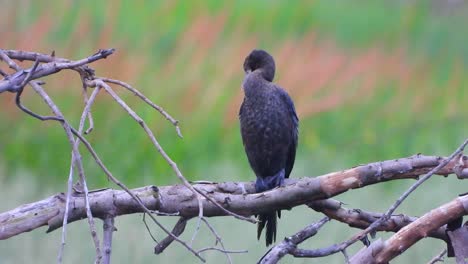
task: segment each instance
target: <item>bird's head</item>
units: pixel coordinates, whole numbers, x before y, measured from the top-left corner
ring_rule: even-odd
[[[270,54],[263,50],[255,49],[247,56],[244,62],[243,66],[245,73],[248,73],[258,71],[265,80],[272,82],[275,74],[275,63],[273,58]]]

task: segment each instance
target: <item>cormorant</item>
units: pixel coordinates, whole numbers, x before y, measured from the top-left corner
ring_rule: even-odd
[[[255,49],[247,56],[244,62],[243,67],[246,74],[243,83],[244,99],[240,108],[239,114],[241,133],[244,146],[250,165],[256,175],[255,192],[263,192],[283,185],[284,179],[289,177],[294,164],[298,139],[298,120],[293,101],[285,90],[272,82],[275,74],[275,63],[273,57],[265,51]],[[276,227],[277,221],[276,214],[280,217],[282,213],[278,212],[270,212],[259,215],[259,221],[257,231],[258,240],[266,224],[266,247],[276,241]]]

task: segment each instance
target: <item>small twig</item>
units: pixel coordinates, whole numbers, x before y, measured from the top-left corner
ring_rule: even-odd
[[[9,68],[10,68],[18,72],[19,71],[21,71],[21,68],[11,59],[10,58],[4,51],[5,50],[0,49],[0,59],[4,61],[8,64]],[[2,91],[1,89],[0,91]]]
[[[58,62],[70,62],[71,60],[63,58],[56,57],[54,51],[50,54],[46,54],[42,53],[25,51],[13,50],[4,50],[2,51],[10,57],[10,58],[21,61],[27,60],[30,61],[34,61],[37,59],[41,62],[46,63],[55,61]]]
[[[99,263],[102,257],[100,248],[100,244],[93,218],[89,203],[88,191],[83,165],[81,160],[81,156],[78,149],[76,142],[72,134],[78,135],[83,139],[80,134],[71,127],[68,122],[64,121],[61,123],[65,130],[70,143],[72,147],[72,155],[73,163],[78,164],[78,174],[80,178],[80,182],[83,188],[85,194],[84,197],[86,205],[86,212],[91,234],[95,245],[96,253],[96,262]],[[55,114],[63,119],[63,115],[58,108],[53,102],[48,95],[42,88],[34,82],[30,82],[33,88],[46,102]]]
[[[36,70],[39,64],[39,60],[36,58],[33,66],[31,69],[27,70],[27,74],[25,78],[19,85],[15,85],[10,87],[6,87],[6,91],[16,92],[15,101],[16,105],[23,111],[28,114],[34,117],[43,121],[48,120],[64,121],[60,118],[55,116],[42,116],[35,113],[27,108],[21,104],[21,100],[20,97],[23,91],[25,85],[30,81],[32,76]],[[9,67],[19,72],[24,71],[11,59],[0,49],[0,58],[7,63]]]
[[[33,117],[42,121],[52,120],[62,122],[64,122],[63,118],[54,116],[43,116],[35,113],[27,108],[21,104],[20,97],[21,93],[17,92],[19,93],[16,93],[15,102],[18,107],[24,112]]]
[[[66,233],[66,229],[68,220],[69,208],[69,203],[71,196],[73,181],[74,164],[72,159],[72,161],[71,162],[67,184],[67,192],[65,208],[64,216],[62,226],[62,231],[61,242],[57,259],[57,263],[60,264],[63,262],[63,253],[65,245],[67,231]]]
[[[31,79],[32,74],[36,71],[38,65],[38,61],[36,57],[35,61],[36,61],[31,70],[28,71],[26,78],[22,81],[20,85],[9,86],[5,87],[4,90],[11,91],[16,93],[15,102],[18,107],[23,111],[28,114],[42,121],[49,120],[53,120],[62,122],[64,121],[60,117],[52,116],[42,116],[35,113],[27,108],[21,104],[21,100],[20,97],[24,89],[24,85],[21,85],[26,80],[29,82]],[[3,50],[0,49],[0,59],[6,62],[10,67],[18,72],[23,71],[16,63],[5,54]],[[3,91],[1,88],[0,93]]]
[[[212,250],[221,252],[225,254],[242,253],[246,253],[249,251],[245,250],[226,250],[214,247],[208,247],[201,249],[197,252],[200,253],[207,251],[212,251]]]
[[[276,263],[283,257],[288,254],[298,257],[303,257],[297,254],[301,251],[306,251],[297,248],[297,246],[304,241],[315,235],[322,226],[330,220],[327,216],[316,223],[314,223],[301,230],[292,236],[286,238],[281,242],[273,247],[259,260],[258,264],[272,264]],[[334,252],[342,251],[343,249]]]
[[[35,62],[32,68],[33,69],[28,70],[28,73],[22,83],[15,89],[17,90],[15,98],[15,102],[18,107],[23,111],[28,114],[42,121],[50,120],[63,121],[63,119],[59,117],[53,116],[42,116],[35,113],[27,108],[21,104],[21,100],[20,96],[22,95],[24,88],[24,87],[31,79],[31,77],[35,72],[39,64],[39,60],[36,58]]]
[[[223,250],[226,250],[223,242],[222,241],[221,237],[211,225],[205,218],[202,218],[206,225],[215,237],[215,246],[219,244]],[[232,260],[229,254],[227,253],[225,253],[225,254],[227,258],[229,263],[231,264],[232,262]],[[244,251],[247,252],[247,250]]]
[[[345,263],[348,264],[350,263],[349,257],[347,253],[346,249],[344,249],[341,251],[345,259]]]
[[[197,188],[193,187],[196,191],[212,203],[223,211],[227,214],[232,216],[238,219],[246,221],[254,224],[258,222],[259,221],[253,218],[243,216],[230,211],[226,209],[217,202],[212,198],[208,195],[206,194],[202,191]]]
[[[32,68],[29,70],[25,78],[18,89],[20,89],[22,90],[26,84],[30,81],[32,76],[35,72],[39,64],[39,62],[38,58],[36,58]]]
[[[145,219],[146,213],[143,213],[143,215],[142,220],[150,236],[154,242],[158,244],[159,243],[158,241],[153,235],[146,221],[146,217]]]
[[[214,228],[214,226],[213,228],[206,219],[207,218],[203,218],[202,221],[206,224],[208,228],[212,233],[215,237],[215,246],[219,244],[218,243],[223,247],[224,247],[222,241],[221,237],[218,234]]]
[[[189,245],[192,246],[195,239],[200,229],[201,224],[201,220],[204,218],[203,215],[202,211],[199,211],[199,214],[197,218],[197,222],[195,230],[193,234],[190,242]]]
[[[100,79],[106,82],[118,85],[123,87],[127,89],[133,93],[141,99],[146,103],[155,109],[159,112],[170,122],[175,126],[176,130],[177,133],[180,138],[183,138],[179,125],[179,121],[175,119],[170,115],[161,107],[155,104],[140,92],[127,83],[121,81],[103,77],[98,77],[98,79]]]
[[[104,251],[103,258],[103,264],[110,264],[112,247],[112,235],[114,231],[116,231],[115,227],[114,226],[114,217],[112,216],[108,216],[104,218],[103,223],[103,253]]]
[[[86,106],[87,104],[89,99],[88,99],[86,82],[85,81],[83,74],[80,74],[80,75],[82,82],[82,91],[83,99]],[[94,128],[94,122],[91,112],[90,110],[87,114],[89,125],[89,127],[85,130],[84,134],[86,135],[90,133]]]
[[[172,236],[169,236],[165,238],[159,243],[155,246],[154,251],[155,254],[160,254],[176,239],[174,238],[179,236],[184,232],[188,219],[182,217],[181,216],[171,232]]]
[[[68,219],[69,205],[72,190],[73,178],[74,158],[74,154],[72,152],[72,159],[70,167],[70,173],[68,181],[67,195],[66,199],[65,208],[62,231],[62,241],[59,252],[58,263],[62,263],[62,256],[65,243],[66,233],[66,228]],[[86,103],[81,116],[79,125],[78,134],[82,135],[81,134],[84,128],[85,118],[90,111],[91,106],[94,102],[97,95],[100,89],[96,88],[91,95],[90,99]],[[74,144],[74,148],[78,149],[80,141],[81,140],[77,139]],[[87,196],[86,192],[84,196]]]
[[[427,264],[433,264],[439,262],[444,262],[444,257],[447,252],[447,249],[442,250],[437,256],[436,256],[430,260]]]

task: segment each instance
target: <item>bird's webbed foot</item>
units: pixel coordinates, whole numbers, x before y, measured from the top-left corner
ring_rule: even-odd
[[[285,185],[285,172],[283,168],[277,175],[277,187],[284,187]]]
[[[280,180],[279,178],[279,182],[278,187],[284,187],[285,185],[285,180],[284,175]]]
[[[284,186],[285,172],[284,168],[277,173],[275,175],[263,177],[257,177],[257,179],[255,184],[256,190],[257,192],[261,192]]]

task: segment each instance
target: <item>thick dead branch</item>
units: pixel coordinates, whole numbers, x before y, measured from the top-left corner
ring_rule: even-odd
[[[309,203],[308,206],[316,211],[324,214],[330,218],[347,224],[351,227],[365,229],[371,225],[374,222],[380,219],[383,215],[383,213],[370,212],[359,209],[348,209],[343,207],[341,202],[333,199],[327,199],[325,200],[320,200]],[[381,224],[376,230],[377,231],[396,232],[405,226],[417,220],[417,217],[412,217],[402,214],[393,215],[386,221]],[[441,227],[429,233],[428,236],[445,241],[448,240],[445,227]]]
[[[466,139],[451,155],[443,160],[436,166],[430,170],[422,177],[416,182],[400,196],[397,200],[386,212],[382,217],[375,221],[371,224],[365,229],[356,234],[349,239],[339,244],[330,246],[319,250],[324,252],[328,252],[328,255],[344,250],[351,245],[359,241],[363,241],[367,246],[368,242],[367,235],[374,232],[384,223],[390,218],[393,213],[398,207],[417,187],[451,163],[451,164],[455,163],[454,167],[460,168],[460,165],[455,158],[457,156],[462,156],[462,152],[465,147],[468,143],[468,139]],[[304,255],[311,254],[317,250],[312,251],[308,250],[302,254]],[[373,259],[366,262],[367,263],[374,263],[375,261]]]
[[[453,231],[448,231],[448,235],[450,238],[451,243],[453,247],[457,263],[466,263],[467,260],[468,262],[468,226],[465,222],[465,225]],[[465,208],[465,211],[468,211],[468,208]]]
[[[357,188],[383,181],[406,178],[413,178],[430,170],[439,164],[444,158],[419,155],[403,159],[374,163],[339,172],[332,173],[317,177],[309,177],[298,179],[290,179],[286,180],[286,186],[262,193],[255,193],[253,182],[235,182],[194,184],[193,187],[208,194],[213,199],[230,211],[245,216],[258,214],[274,210],[287,209],[338,194],[352,188]],[[62,225],[63,214],[65,206],[65,198],[63,194],[59,194],[38,202],[25,205],[4,213],[0,214],[0,239],[4,239],[49,224],[49,231],[54,230]],[[177,213],[183,217],[189,218],[198,216],[198,202],[193,193],[183,185],[158,187],[150,186],[131,190],[148,209],[170,214]],[[144,212],[140,205],[125,191],[108,189],[96,192],[90,192],[89,197],[93,216],[103,218],[116,205],[116,215]],[[75,194],[70,201],[71,210],[68,221],[71,222],[79,220],[86,216],[84,209],[83,196]],[[228,214],[206,199],[203,198],[204,216],[223,216]],[[452,162],[436,173],[444,175],[452,173],[456,162]],[[401,170],[402,166],[406,170]]]
[[[447,224],[449,222],[461,216],[468,214],[468,195],[459,197],[450,202],[430,211],[402,229],[385,241],[381,249],[378,253],[374,252],[374,258],[366,260],[366,263],[388,263],[390,260],[399,255],[418,241],[423,238],[428,236],[428,234]]]
[[[368,247],[363,248],[356,253],[350,260],[350,264],[351,264],[372,263],[369,261],[374,261],[374,258],[375,254],[381,250],[383,246],[383,242],[382,239],[379,239],[375,241]]]

